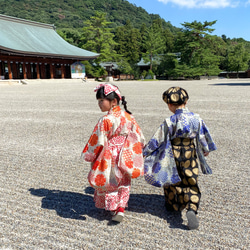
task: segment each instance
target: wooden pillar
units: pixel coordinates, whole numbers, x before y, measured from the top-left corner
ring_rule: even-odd
[[[37,79],[40,79],[40,72],[39,67],[39,63],[37,63],[36,66],[37,75]]]
[[[31,73],[31,65],[29,62],[27,65],[26,63],[27,71],[27,78],[30,79],[32,78]]]
[[[63,78],[64,80],[65,76],[65,67],[63,63],[61,66],[61,78]]]
[[[53,79],[54,79],[54,68],[55,68],[54,64],[50,63],[50,78]]]
[[[8,62],[8,71],[9,79],[10,79],[14,78],[12,76],[11,65],[9,60]]]
[[[46,72],[45,68],[45,64],[42,63],[40,66],[41,66],[41,78],[44,79],[46,78],[45,70]]]
[[[23,65],[23,78],[26,79],[27,79],[26,65],[26,64],[24,61],[22,67]]]
[[[71,66],[69,63],[66,67],[66,74],[67,76],[65,77],[70,78],[72,77],[71,72]]]
[[[17,69],[17,63],[13,62],[12,66],[13,72],[12,76],[15,80],[16,79],[18,78]]]
[[[20,79],[21,78],[20,73],[20,62],[17,62],[16,64],[17,74],[17,78]]]

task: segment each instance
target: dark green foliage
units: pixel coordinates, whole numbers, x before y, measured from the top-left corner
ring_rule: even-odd
[[[90,17],[94,15],[96,11],[103,12],[107,14],[106,18],[108,22],[111,22],[111,27],[114,28],[125,24],[128,19],[134,28],[140,28],[144,22],[148,27],[154,20],[160,18],[159,15],[148,14],[143,8],[135,6],[127,1],[119,0],[46,0],[0,0],[0,14],[12,16],[29,20],[53,24],[59,29],[65,28],[80,29],[83,27],[85,21],[89,20]],[[168,28],[173,32],[177,31],[178,29],[162,19],[163,25],[164,28]]]
[[[185,22],[182,29],[177,28],[164,20],[158,15],[149,14],[142,8],[134,5],[125,0],[7,0],[0,0],[0,14],[12,16],[29,20],[45,23],[54,24],[59,35],[73,45],[101,54],[95,61],[85,62],[87,75],[92,76],[97,78],[108,74],[100,65],[99,62],[116,62],[121,73],[132,74],[137,78],[142,76],[147,77],[147,75],[170,76],[174,78],[183,77],[188,77],[197,78],[202,75],[216,75],[221,71],[237,71],[246,70],[250,65],[250,42],[246,41],[242,38],[235,38],[231,39],[222,34],[222,37],[209,35],[214,30],[210,27],[217,21],[194,22],[190,23]],[[137,64],[142,57],[146,63],[149,62],[150,71],[140,72]]]
[[[98,64],[101,62],[115,61],[116,59],[116,52],[114,48],[116,44],[114,40],[113,39],[114,35],[115,34],[111,33],[111,28],[108,28],[110,22],[107,22],[105,13],[96,11],[94,16],[92,16],[89,21],[88,19],[85,23],[86,26],[83,28],[83,32],[81,40],[82,42],[82,46],[81,46],[83,49],[90,50],[99,54],[101,55],[95,60]]]
[[[141,35],[139,29],[133,28],[130,21],[128,19],[126,23],[124,26],[120,26],[116,28],[115,33],[115,37],[114,39],[116,43],[116,45],[115,49],[119,55],[121,55],[126,58],[126,59],[129,63],[133,64],[139,61],[141,56],[140,48],[141,46]]]
[[[142,37],[143,49],[144,47],[145,53],[143,54],[143,58],[145,62],[150,62],[150,70],[152,70],[153,66],[153,59],[159,55],[163,54],[166,49],[166,37],[164,37],[164,31],[162,27],[162,23],[160,19],[155,19],[152,24],[146,31],[144,37]]]
[[[182,33],[179,33],[177,40],[176,47],[177,51],[181,53],[180,56],[180,60],[171,73],[174,75],[178,75],[186,77],[188,76],[193,78],[198,77],[202,75],[218,75],[220,71],[219,66],[219,57],[214,50],[215,45],[216,41],[216,37],[209,34],[214,30],[209,27],[216,23],[216,21],[210,22],[205,22],[203,23],[195,21],[191,23],[184,23]],[[170,59],[166,57],[167,61]]]

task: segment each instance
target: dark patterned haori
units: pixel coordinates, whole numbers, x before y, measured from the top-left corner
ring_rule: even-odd
[[[174,115],[169,118],[159,127],[154,135],[145,147],[143,152],[144,156],[154,154],[161,145],[167,141],[167,145],[169,145],[169,149],[164,158],[168,158],[169,160],[161,159],[161,164],[168,163],[170,168],[177,168],[181,182],[169,185],[164,187],[166,205],[168,209],[173,209],[177,211],[180,211],[185,208],[197,212],[201,195],[197,182],[198,182],[198,158],[201,169],[204,174],[211,174],[212,171],[206,162],[204,155],[204,152],[209,152],[216,150],[216,146],[212,139],[212,138],[206,125],[199,115],[191,112],[186,108],[181,108],[176,110]],[[167,127],[167,134],[163,132],[166,125]]]
[[[198,209],[201,195],[198,185],[198,166],[196,152],[194,143],[194,139],[184,138],[176,138],[171,142],[172,146],[178,173],[182,181],[174,185],[164,187],[165,200],[167,208],[172,209],[176,211],[180,211],[184,209],[192,210],[196,213]]]

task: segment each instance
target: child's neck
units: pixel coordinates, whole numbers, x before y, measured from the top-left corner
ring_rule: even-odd
[[[185,108],[185,106],[187,105],[183,104],[179,106],[176,106],[176,110],[179,109]]]
[[[169,107],[170,111],[173,111],[171,112],[175,113],[177,109],[181,109],[185,108],[186,105],[184,104],[180,105],[171,105],[170,109]]]

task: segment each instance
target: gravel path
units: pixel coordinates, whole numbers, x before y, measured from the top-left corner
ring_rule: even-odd
[[[103,115],[98,108],[93,89],[97,82],[83,83],[79,80],[45,80],[30,81],[25,85],[0,83],[0,185],[0,249],[206,249],[250,249],[249,230],[250,215],[249,196],[249,154],[250,132],[249,126],[250,110],[250,79],[229,79],[200,81],[116,82],[128,102],[128,109],[132,111],[148,141],[164,118],[170,115],[166,105],[161,99],[162,93],[169,87],[178,85],[187,89],[190,96],[189,109],[200,114],[207,124],[219,150],[210,154],[208,160],[213,170],[213,175],[207,176],[201,174],[199,180],[202,196],[198,217],[200,221],[199,230],[189,231],[186,226],[187,222],[184,212],[181,217],[165,211],[163,190],[146,184],[142,177],[133,181],[131,196],[124,221],[117,225],[110,223],[111,216],[106,212],[95,208],[93,200],[93,191],[89,186],[87,180],[89,166],[80,159],[81,151],[99,117]]]

